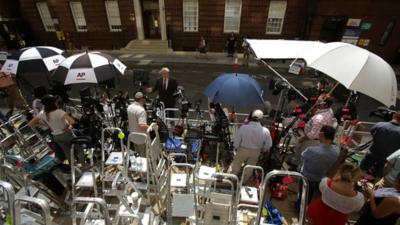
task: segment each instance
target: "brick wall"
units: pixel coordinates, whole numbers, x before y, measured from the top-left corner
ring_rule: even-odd
[[[313,20],[311,28],[310,39],[313,40],[318,40],[323,23],[326,16],[344,16],[350,18],[363,19],[361,21],[373,23],[370,30],[361,31],[360,39],[370,39],[369,46],[365,48],[379,55],[389,62],[394,62],[396,56],[396,52],[400,47],[400,1],[396,0],[373,1],[369,0],[320,0],[317,7],[316,15]],[[379,43],[380,39],[388,23],[393,19],[397,21],[394,28],[385,45],[380,47]]]
[[[224,24],[225,0],[199,1],[199,15],[198,32],[183,32],[182,0],[165,0],[166,10],[166,17],[169,28],[169,37],[172,41],[174,50],[193,50],[197,47],[201,35],[205,35],[207,42],[208,40],[209,48],[213,51],[223,51],[225,48],[225,40],[229,37],[230,33],[224,33]],[[239,34],[235,34],[240,40],[246,36],[250,38],[281,38],[292,39],[299,36],[302,30],[303,24],[304,4],[302,3],[306,0],[288,1],[287,9],[284,22],[283,30],[281,35],[266,35],[266,24],[269,4],[269,0],[259,0],[255,1],[247,0],[243,0],[242,4],[241,21]]]
[[[72,42],[76,48],[80,48],[84,46],[94,49],[108,49],[124,47],[129,41],[136,38],[135,22],[130,20],[130,15],[134,10],[132,0],[122,0],[118,1],[123,32],[110,32],[109,29],[104,0],[99,0],[81,1],[84,12],[88,30],[87,32],[77,32],[75,26],[68,0],[49,1],[47,3],[51,14],[53,18],[57,18],[59,22],[58,28],[64,32],[68,32],[71,34]],[[46,32],[44,28],[35,4],[38,1],[34,0],[25,0],[21,2],[21,10],[24,16],[29,22],[35,35],[38,44],[52,45],[60,47],[63,47],[63,42],[57,40],[55,32]]]
[[[360,38],[365,39],[370,39],[370,43],[367,49],[376,53],[391,62],[396,57],[397,51],[400,47],[400,0],[384,0],[380,1],[368,0],[288,0],[282,33],[281,35],[266,35],[266,22],[270,0],[242,0],[242,6],[240,32],[236,34],[239,39],[245,36],[253,38],[290,39],[305,37],[311,40],[319,40],[323,22],[327,16],[343,16],[349,18],[361,18],[364,22],[372,22],[372,28],[367,31],[363,31]],[[133,0],[118,0],[123,32],[109,32],[104,0],[82,0],[83,7],[88,28],[88,32],[76,32],[75,26],[69,5],[68,0],[47,0],[48,5],[53,18],[59,18],[59,29],[72,34],[72,41],[76,47],[87,46],[94,49],[107,49],[124,47],[130,40],[137,39],[135,22],[130,17],[134,15]],[[225,4],[225,0],[199,0],[199,32],[183,32],[182,0],[165,0],[166,20],[168,37],[172,42],[173,50],[196,50],[201,35],[205,35],[208,42],[210,51],[223,51],[225,47],[225,42],[229,34],[223,32]],[[29,23],[34,35],[37,44],[53,45],[63,47],[63,43],[57,40],[55,33],[51,32],[45,32],[35,2],[44,0],[24,0],[20,1],[21,14]],[[394,18],[397,22],[386,44],[382,47],[378,43],[388,23]],[[0,13],[8,12],[3,5],[13,0],[5,0],[0,2]],[[306,23],[307,16],[311,18],[310,23]]]

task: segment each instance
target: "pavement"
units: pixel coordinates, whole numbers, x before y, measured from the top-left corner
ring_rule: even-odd
[[[116,56],[123,62],[136,62],[136,65],[148,65],[152,63],[158,63],[173,64],[177,63],[190,64],[200,64],[223,65],[233,65],[236,60],[232,57],[227,57],[226,53],[214,52],[210,52],[205,55],[201,55],[197,52],[177,51],[170,53],[127,53],[126,51],[112,50],[114,51],[105,50],[101,51]],[[292,62],[288,60],[284,62],[280,60],[275,62],[271,62],[271,66],[279,68],[286,67]],[[258,61],[252,57],[249,61],[249,67],[258,67],[259,65]],[[238,62],[241,66],[242,62],[243,54],[237,54]]]
[[[232,65],[235,63],[235,59],[232,57],[227,57],[226,53],[214,52],[210,52],[205,55],[201,55],[197,52],[192,52],[176,51],[172,53],[127,53],[126,51],[112,50],[114,51],[105,50],[101,52],[106,52],[110,54],[118,57],[121,61],[134,63],[138,66],[142,66],[149,65],[153,63],[165,64],[165,65],[178,63],[189,64],[199,64],[222,65]],[[273,68],[280,69],[288,69],[291,62],[291,60],[277,60],[273,61],[268,62]],[[400,65],[391,65],[396,75],[399,83],[400,79]],[[260,65],[256,59],[252,58],[249,61],[249,67],[259,67]],[[238,64],[241,65],[242,63],[243,54],[237,54],[238,60]],[[400,99],[400,89],[397,94],[397,99]]]

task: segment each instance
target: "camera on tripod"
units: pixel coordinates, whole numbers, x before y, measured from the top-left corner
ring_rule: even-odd
[[[104,108],[103,107],[100,103],[100,101],[93,96],[92,92],[90,87],[85,87],[87,88],[83,88],[80,92],[80,95],[83,112],[84,115],[91,115],[96,113],[96,111],[100,113],[102,113],[104,112]]]
[[[188,115],[188,111],[189,113],[190,108],[192,108],[192,104],[185,95],[184,92],[184,88],[182,87],[178,87],[178,91],[172,95],[178,99],[179,109],[180,107],[181,116],[182,118],[186,118]]]

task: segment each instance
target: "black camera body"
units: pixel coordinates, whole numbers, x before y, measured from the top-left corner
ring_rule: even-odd
[[[183,118],[186,118],[188,115],[189,111],[192,107],[192,104],[185,95],[183,91],[183,89],[179,88],[178,87],[178,91],[172,95],[178,99],[179,108],[181,113],[181,117]]]

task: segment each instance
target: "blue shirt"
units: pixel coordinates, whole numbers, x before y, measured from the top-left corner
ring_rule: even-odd
[[[375,157],[383,161],[390,155],[397,150],[400,149],[400,125],[396,123],[390,122],[379,122],[371,128],[371,132],[373,139],[373,143],[369,150]]]
[[[333,164],[334,164],[340,153],[339,147],[335,145],[331,145],[319,144],[320,145],[312,146],[308,147],[302,154],[302,161],[303,163],[301,168],[301,172],[309,181],[318,182],[322,180],[322,178],[326,176],[326,174]]]
[[[272,142],[269,130],[268,129],[264,127],[258,122],[257,122],[252,121],[247,124],[242,125],[238,131],[236,133],[234,141],[234,146],[236,150],[240,147],[247,148],[245,149],[260,150],[267,151],[272,146]]]

